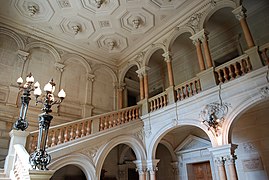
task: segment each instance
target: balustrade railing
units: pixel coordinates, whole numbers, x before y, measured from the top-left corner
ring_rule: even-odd
[[[140,106],[138,105],[116,111],[103,114],[79,120],[72,122],[59,125],[50,127],[48,134],[47,143],[47,147],[52,147],[64,143],[87,136],[94,133],[94,132],[98,132],[107,129],[135,120],[139,119],[140,115]],[[38,134],[38,130],[30,133],[27,140],[27,148],[28,152],[32,152],[36,149]]]
[[[262,59],[265,65],[266,63],[268,66],[269,62],[269,43],[266,43],[268,44],[264,44],[263,46],[260,46],[259,51],[261,54]]]
[[[240,56],[219,66],[215,68],[216,76],[216,78],[218,82],[218,84],[227,82],[236,78],[244,75],[252,70],[252,67],[249,58],[247,54],[244,54]]]
[[[178,101],[180,101],[192,96],[201,92],[201,90],[200,81],[198,77],[196,77],[187,81],[176,86],[175,85],[176,99]]]
[[[167,92],[165,91],[155,96],[148,99],[149,107],[150,112],[157,110],[163,107],[167,106],[168,102],[167,96]]]

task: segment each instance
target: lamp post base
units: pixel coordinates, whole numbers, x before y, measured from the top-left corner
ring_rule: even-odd
[[[24,131],[25,130],[28,128],[28,121],[26,120],[19,119],[14,123],[13,128],[13,129],[18,130]]]
[[[32,154],[31,153],[29,159],[30,163],[33,168],[33,169],[38,170],[48,170],[48,168],[46,166],[50,163],[51,159],[51,156],[45,151],[39,150],[34,151]]]

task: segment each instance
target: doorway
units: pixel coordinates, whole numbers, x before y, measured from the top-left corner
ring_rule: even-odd
[[[212,175],[211,171],[210,162],[208,161],[206,162],[197,163],[189,164],[187,165],[188,177],[189,180],[212,180]]]

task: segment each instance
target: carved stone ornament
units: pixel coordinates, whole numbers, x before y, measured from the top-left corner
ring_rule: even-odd
[[[266,87],[262,87],[260,90],[261,96],[261,98],[264,98],[269,97],[269,87],[268,86],[264,86]]]
[[[95,157],[98,150],[98,147],[94,147],[96,148],[86,149],[82,150],[81,153],[87,156],[92,159],[93,158]]]
[[[143,129],[139,130],[138,132],[136,132],[135,136],[137,137],[142,141],[144,141],[145,135],[145,133]]]
[[[199,23],[202,16],[202,13],[197,13],[193,15],[192,15],[189,20],[187,24],[189,26],[195,30],[199,29],[198,28]]]

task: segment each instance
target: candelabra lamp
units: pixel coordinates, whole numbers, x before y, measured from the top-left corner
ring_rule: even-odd
[[[66,95],[63,89],[58,93],[59,100],[55,100],[53,93],[55,89],[55,84],[52,78],[44,87],[45,95],[41,96],[41,90],[38,86],[35,94],[36,98],[36,104],[40,103],[43,105],[42,112],[39,116],[38,118],[39,122],[39,129],[38,140],[36,149],[32,154],[31,152],[29,160],[32,167],[37,170],[47,170],[47,165],[50,163],[51,159],[50,155],[46,152],[46,146],[48,134],[48,132],[50,125],[51,121],[53,117],[50,113],[52,112],[51,107],[56,104],[60,104],[62,102]]]
[[[37,82],[34,84],[33,85],[34,79],[34,78],[31,73],[26,77],[26,81],[23,85],[23,80],[20,76],[20,78],[18,78],[17,82],[19,86],[19,88],[22,92],[21,100],[21,104],[20,113],[19,117],[15,123],[14,122],[13,128],[17,130],[22,130],[22,131],[26,130],[28,126],[28,122],[26,118],[26,115],[28,108],[29,103],[31,99],[30,94],[31,91],[34,91],[35,94],[37,89],[40,86],[38,82]]]

